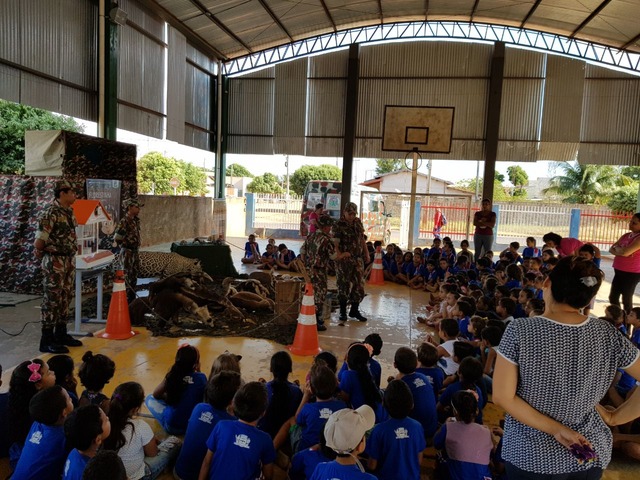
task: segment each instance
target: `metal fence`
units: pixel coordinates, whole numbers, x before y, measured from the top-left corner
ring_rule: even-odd
[[[531,236],[537,239],[540,246],[543,234],[552,231],[562,236],[577,236],[581,241],[593,243],[602,248],[607,248],[628,230],[629,215],[615,215],[605,206],[570,204],[549,204],[529,202],[516,203],[500,202],[494,204],[499,212],[496,243],[501,244],[517,241],[524,245],[525,238]],[[434,235],[434,218],[438,207],[447,219],[447,224],[441,228],[440,236],[450,236],[455,242],[473,236],[472,216],[479,206],[472,204],[469,196],[417,195],[416,200],[419,211],[419,220],[416,225],[415,240],[418,244],[429,243]],[[302,197],[294,195],[255,194],[255,219],[252,227],[298,231],[302,206]],[[384,202],[392,242],[401,243],[407,238],[409,219],[408,215],[410,195],[381,192],[373,195]],[[579,222],[571,228],[571,217],[574,210],[579,210]],[[364,201],[367,194],[363,193]]]
[[[302,197],[297,195],[289,195],[289,196],[277,194],[255,194],[255,218],[253,224],[253,228],[263,228],[293,230],[298,230],[300,226],[301,213],[302,209]]]

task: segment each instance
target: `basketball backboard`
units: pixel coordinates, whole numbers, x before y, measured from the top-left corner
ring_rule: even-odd
[[[391,105],[386,105],[384,117],[382,151],[399,151],[410,152],[415,151],[423,153],[450,153],[451,147],[454,113],[454,107],[399,106]]]

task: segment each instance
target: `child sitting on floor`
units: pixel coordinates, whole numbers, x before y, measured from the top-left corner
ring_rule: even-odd
[[[80,397],[78,403],[79,407],[91,404],[98,405],[107,415],[110,404],[109,398],[102,393],[103,388],[111,379],[114,375],[115,371],[115,363],[107,356],[100,354],[94,355],[90,350],[83,354],[82,358],[83,362],[79,368],[78,375],[82,384],[85,388]]]
[[[436,400],[442,387],[445,375],[443,370],[437,366],[438,358],[438,352],[436,346],[430,343],[424,342],[420,344],[417,350],[417,354],[419,365],[416,371],[426,376],[432,386]]]
[[[77,379],[75,378],[74,371],[75,367],[73,359],[68,355],[56,355],[48,359],[47,363],[49,367],[56,375],[56,385],[59,385],[66,389],[70,397],[75,408],[77,408],[79,400],[77,394]]]
[[[79,408],[70,414],[65,423],[64,428],[68,447],[73,448],[67,457],[64,469],[63,480],[81,480],[86,466],[89,460],[94,457],[105,439],[110,435],[111,429],[110,421],[105,413],[97,405],[88,405]]]

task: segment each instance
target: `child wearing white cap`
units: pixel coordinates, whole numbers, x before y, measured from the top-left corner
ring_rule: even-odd
[[[337,453],[337,459],[331,462],[322,463],[317,466],[310,480],[376,480],[375,476],[365,473],[364,469],[356,457],[364,451],[366,443],[364,434],[375,425],[375,412],[367,405],[363,405],[356,410],[348,409],[343,409],[333,413],[329,418],[325,427],[326,445]]]

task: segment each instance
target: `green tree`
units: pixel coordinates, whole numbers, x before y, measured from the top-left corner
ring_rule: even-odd
[[[375,171],[376,175],[382,175],[388,173],[394,172],[403,168],[404,168],[404,161],[397,159],[376,159],[376,169]]]
[[[139,159],[137,163],[137,172],[138,188],[141,193],[149,193],[153,192],[158,195],[162,195],[173,194],[173,189],[170,185],[171,178],[178,178],[183,189],[185,184],[184,171],[177,159],[165,157],[160,152],[150,152]]]
[[[632,180],[621,174],[617,168],[611,166],[593,165],[582,165],[576,162],[560,162],[555,165],[556,171],[560,170],[560,174],[553,176],[550,181],[550,186],[542,191],[546,195],[554,195],[560,197],[563,202],[568,203],[593,204],[606,204],[609,199],[614,188],[630,184]]]
[[[284,193],[284,190],[280,184],[279,180],[276,176],[268,172],[260,176],[255,177],[254,180],[247,185],[247,191],[254,193]]]
[[[73,118],[54,114],[44,110],[6,101],[0,99],[0,174],[23,174],[25,165],[25,130],[64,130],[82,133],[84,129]]]
[[[638,166],[626,166],[621,169],[621,174],[630,178],[635,181],[640,181],[640,167]]]
[[[298,195],[303,195],[305,189],[310,180],[341,180],[342,176],[342,170],[334,165],[324,164],[323,165],[317,166],[306,165],[296,170],[290,178],[290,189]]]
[[[179,164],[182,170],[182,176],[184,179],[184,183],[177,189],[180,191],[189,192],[190,195],[195,196],[205,195],[208,191],[207,182],[207,175],[205,169],[197,166],[185,161],[178,161]]]
[[[504,174],[501,173],[496,171],[495,174],[495,180],[502,184],[506,180]]]
[[[613,192],[610,199],[607,204],[611,209],[614,214],[622,215],[635,213],[637,208],[638,190],[638,184],[636,183],[619,188]]]
[[[525,170],[521,167],[516,165],[508,167],[507,173],[509,180],[518,190],[522,191],[523,187],[528,185],[529,182],[528,175]]]
[[[494,190],[493,201],[507,201],[513,199],[506,191],[504,187],[500,181],[496,178],[494,181]],[[476,177],[471,179],[461,180],[454,185],[455,188],[473,193],[475,194],[476,190],[476,185],[477,181]],[[478,191],[480,195],[482,195],[483,185],[484,178],[479,179]]]
[[[241,177],[249,177],[254,178],[252,177],[256,177],[247,170],[244,166],[235,163],[230,165],[226,169],[226,176]]]

